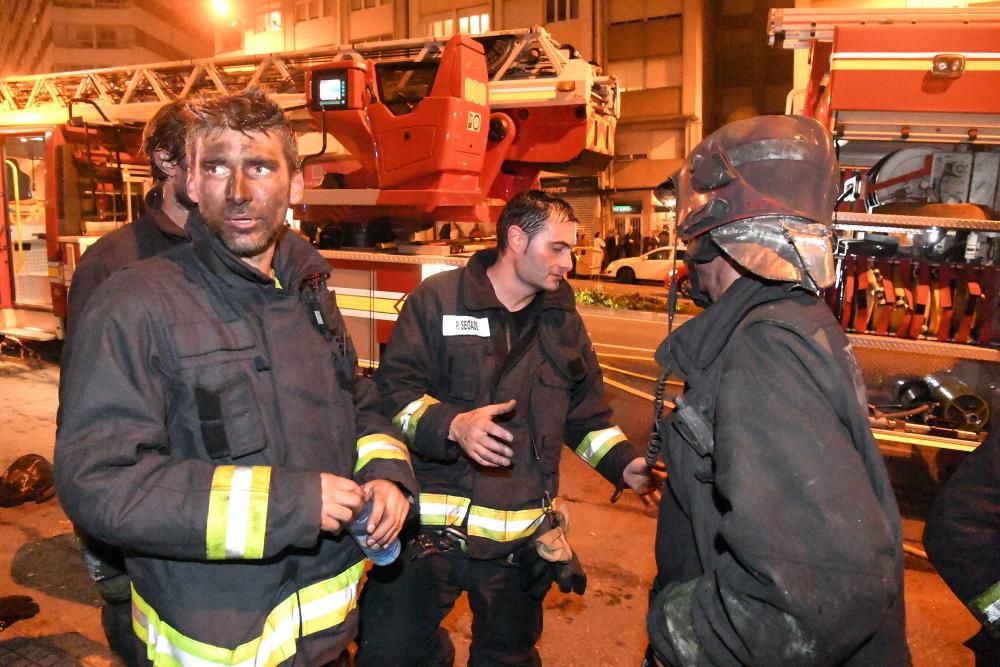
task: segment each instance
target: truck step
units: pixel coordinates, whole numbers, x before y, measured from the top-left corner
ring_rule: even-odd
[[[43,342],[51,341],[57,339],[54,333],[40,329],[29,327],[11,327],[13,328],[0,329],[0,336]]]

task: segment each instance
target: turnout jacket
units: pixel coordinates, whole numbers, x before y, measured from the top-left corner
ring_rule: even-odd
[[[302,654],[308,664],[324,664],[340,655],[355,635],[357,592],[365,559],[351,535],[320,533],[321,494],[320,471],[364,481],[389,479],[416,493],[407,451],[376,408],[373,383],[356,375],[356,356],[332,294],[318,281],[329,265],[304,241],[288,233],[278,243],[273,265],[280,286],[230,253],[213,234],[191,220],[193,242],[114,274],[98,289],[84,315],[61,389],[62,418],[55,453],[58,494],[71,520],[98,539],[123,548],[133,587],[133,625],[153,663],[175,665],[283,664]]]
[[[529,329],[518,340],[513,333],[511,313],[499,302],[485,271],[498,257],[495,249],[476,252],[465,268],[441,273],[425,280],[407,299],[375,376],[386,412],[404,434],[414,456],[414,468],[421,487],[420,508],[422,528],[454,527],[466,533],[468,555],[483,559],[506,557],[536,532],[545,519],[545,510],[558,492],[560,454],[565,444],[613,483],[620,483],[625,466],[641,454],[612,421],[612,412],[603,399],[603,379],[591,342],[575,306],[571,288],[564,283],[554,292],[540,292],[531,304]],[[505,468],[478,468],[448,436],[450,424],[459,413],[516,398],[514,413],[495,419],[514,436],[512,465]]]
[[[68,304],[67,325],[68,333],[72,336],[76,324],[86,304],[98,286],[114,273],[143,259],[163,253],[175,246],[190,241],[187,232],[175,224],[162,210],[162,185],[157,185],[148,192],[145,198],[145,211],[138,219],[103,236],[82,254],[73,275]]]
[[[970,453],[950,477],[936,499],[927,520],[923,541],[930,560],[957,597],[968,606],[976,610],[977,620],[983,623],[983,617],[990,618],[995,629],[1000,627],[1000,547],[1000,426],[993,425],[987,440]],[[982,626],[977,634],[965,642],[983,664],[1000,664],[1000,636],[994,635]]]
[[[685,393],[659,427],[666,440],[662,451],[669,476],[660,511],[656,543],[658,572],[648,619],[651,644],[660,660],[671,665],[907,665],[910,660],[905,638],[900,517],[881,457],[869,428],[864,388],[847,340],[823,302],[794,287],[740,278],[704,313],[681,326],[657,350],[657,360],[685,380]]]

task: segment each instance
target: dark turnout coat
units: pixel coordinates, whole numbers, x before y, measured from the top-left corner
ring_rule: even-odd
[[[994,416],[989,438],[967,457],[947,481],[934,503],[925,528],[924,543],[931,561],[954,593],[967,605],[971,602],[976,609],[991,608],[994,618],[1000,608],[1000,534],[1000,426],[998,417]],[[986,664],[1000,664],[1000,637],[991,636],[985,627],[965,643]]]
[[[604,400],[602,373],[569,286],[564,283],[554,293],[540,292],[528,307],[529,331],[518,339],[510,314],[498,300],[485,270],[496,261],[497,251],[481,251],[462,269],[445,272],[427,279],[408,297],[376,375],[385,410],[404,433],[413,452],[416,475],[421,487],[421,525],[428,528],[452,526],[468,534],[468,554],[475,558],[499,558],[509,554],[536,532],[544,518],[543,506],[558,493],[559,458],[566,445],[613,483],[618,483],[627,464],[641,455],[612,421],[612,412]],[[475,465],[448,436],[450,424],[458,413],[516,398],[515,412],[497,418],[514,436],[512,466],[486,470]]]
[[[279,664],[303,656],[311,664],[323,664],[339,656],[353,638],[356,625],[356,601],[365,559],[351,536],[320,533],[321,471],[364,481],[389,478],[416,494],[407,450],[375,408],[374,384],[355,375],[356,358],[333,295],[306,278],[329,271],[326,262],[303,240],[289,233],[279,241],[273,266],[281,287],[234,256],[198,222],[191,242],[113,275],[97,290],[83,315],[60,392],[62,416],[56,447],[57,491],[69,517],[90,535],[124,550],[133,588],[133,626],[154,660],[172,664]]]
[[[868,426],[863,386],[846,339],[823,302],[799,290],[742,278],[700,316],[680,327],[657,351],[658,361],[671,367],[686,382],[686,393],[662,426],[667,435],[663,453],[669,476],[660,514],[656,544],[658,572],[648,619],[651,645],[661,660],[672,665],[901,665],[910,663],[905,637],[900,519],[881,457]]]

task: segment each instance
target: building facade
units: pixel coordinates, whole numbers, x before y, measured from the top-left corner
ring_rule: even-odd
[[[0,76],[24,75],[176,60],[210,56],[214,53],[213,29],[210,12],[204,0],[3,0],[0,27]]]

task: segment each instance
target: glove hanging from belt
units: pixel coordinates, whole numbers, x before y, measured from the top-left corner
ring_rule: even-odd
[[[568,517],[564,509],[548,511],[552,528],[536,536],[523,548],[519,558],[521,586],[533,599],[542,600],[553,583],[557,583],[563,593],[575,592],[580,596],[586,591],[587,577],[578,558],[570,546],[568,540]]]

